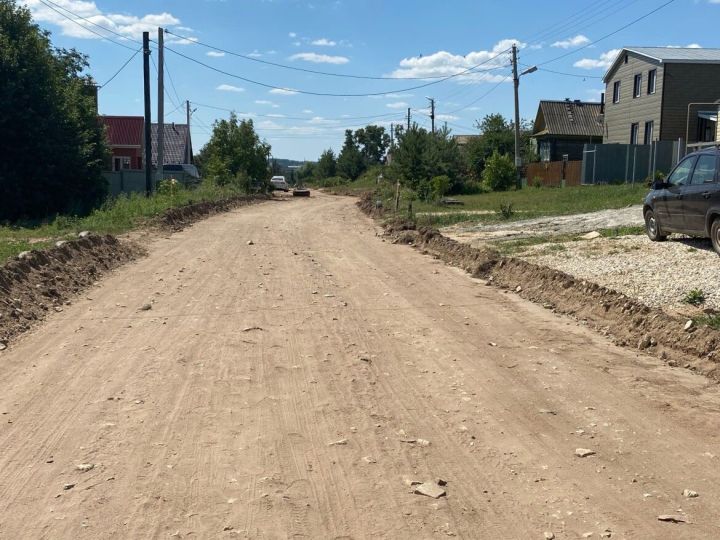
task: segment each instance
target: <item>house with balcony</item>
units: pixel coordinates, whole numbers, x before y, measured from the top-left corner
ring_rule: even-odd
[[[604,143],[648,145],[656,141],[681,141],[690,148],[716,143],[718,139],[718,111],[720,107],[720,49],[653,47],[624,47],[603,77],[606,88],[606,99],[604,121]]]

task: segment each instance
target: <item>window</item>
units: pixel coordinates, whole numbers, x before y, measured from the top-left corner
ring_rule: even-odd
[[[634,76],[633,97],[637,98],[641,96],[642,76],[641,74],[638,74]]]
[[[620,87],[621,81],[615,81],[613,85],[613,93],[612,102],[615,103],[619,103],[620,99]]]
[[[673,186],[678,186],[687,185],[690,174],[697,158],[696,156],[691,156],[682,161],[669,176],[667,180],[667,183]]]
[[[647,93],[650,94],[654,94],[656,90],[656,84],[657,70],[653,69],[648,72],[648,76]]]
[[[644,144],[648,145],[652,143],[653,139],[654,123],[653,121],[645,122],[644,131]]]
[[[639,123],[633,123],[631,125],[630,144],[638,144],[639,128]]]
[[[131,161],[130,157],[122,157],[122,169],[126,169],[127,170],[131,168]]]
[[[715,180],[716,158],[715,154],[704,154],[699,157],[693,173],[692,178],[690,183],[694,185],[699,184],[713,183]]]

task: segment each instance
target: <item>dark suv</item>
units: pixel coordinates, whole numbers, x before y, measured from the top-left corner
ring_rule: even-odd
[[[647,234],[652,241],[664,241],[669,233],[680,233],[702,237],[710,237],[714,250],[720,254],[720,187],[718,173],[718,161],[720,157],[720,149],[714,148],[687,155],[675,168],[664,182],[657,181],[653,183],[652,190],[645,198],[643,210]]]

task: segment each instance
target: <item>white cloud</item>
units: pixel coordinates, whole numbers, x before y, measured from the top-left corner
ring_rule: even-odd
[[[285,118],[285,115],[281,114],[270,113],[266,115],[269,117],[276,118]]]
[[[255,100],[254,104],[269,106],[273,108],[277,108],[280,106],[268,100]]]
[[[315,40],[311,42],[312,45],[319,46],[324,46],[333,47],[337,45],[337,42],[330,40],[326,38],[321,38]]]
[[[316,116],[306,122],[309,124],[322,125],[334,124],[336,124],[339,122],[336,120],[330,120],[319,116]]]
[[[104,31],[101,27],[106,28],[128,39],[137,40],[145,30],[156,35],[157,27],[171,28],[186,32],[192,31],[188,28],[180,25],[181,21],[170,13],[164,12],[155,14],[135,15],[104,12],[98,7],[94,1],[78,0],[53,0],[59,7],[52,6],[58,11],[53,10],[38,0],[23,0],[22,2],[29,8],[36,22],[50,23],[60,27],[62,34],[67,36],[86,39],[100,39],[96,32],[113,39],[123,39],[111,33]],[[166,42],[176,44],[191,44],[198,40],[194,37],[180,38],[168,34]],[[74,17],[71,12],[79,17]],[[71,18],[66,18],[63,14]]]
[[[245,91],[245,89],[243,88],[227,84],[222,84],[217,87],[216,86],[216,90],[223,91],[240,93]]]
[[[684,46],[672,45],[668,45],[665,47],[672,48],[694,48],[696,49],[703,48],[700,44],[696,43],[692,43]],[[718,0],[717,4],[718,3],[720,3],[720,0]]]
[[[408,103],[404,102],[394,102],[392,103],[388,103],[387,102],[386,107],[396,109],[406,108],[408,107]]]
[[[289,96],[298,94],[298,92],[294,90],[290,89],[282,88],[274,88],[269,91],[270,94],[281,95]]]
[[[290,56],[289,60],[293,61],[295,60],[299,60],[316,63],[341,64],[345,64],[349,62],[349,58],[342,56],[332,56],[323,54],[309,53],[298,53]]]
[[[414,94],[407,94],[392,93],[388,94],[378,95],[367,96],[371,99],[401,99],[414,97]]]
[[[309,109],[306,109],[302,110],[302,113],[307,114],[312,114],[313,112],[313,111]]]
[[[209,51],[205,54],[208,56],[217,58],[226,56],[224,52],[210,51]]]
[[[256,48],[253,52],[247,54],[247,56],[254,58],[259,58],[263,56],[262,52],[261,54]]]
[[[459,73],[480,64],[472,73],[466,76],[456,77],[456,81],[464,83],[499,82],[506,79],[507,74],[500,71],[492,72],[488,71],[508,66],[510,61],[508,49],[516,42],[521,49],[526,45],[512,39],[500,40],[490,51],[472,51],[464,55],[455,54],[445,51],[439,51],[429,55],[401,59],[399,68],[392,72],[391,76],[400,78],[405,77],[444,77]]]
[[[297,37],[297,33],[293,32],[289,32],[288,36],[291,38],[295,38]]]
[[[441,121],[452,121],[460,119],[458,118],[460,117],[454,115],[448,114],[436,114],[436,120]]]
[[[596,59],[586,58],[576,61],[573,65],[578,68],[585,69],[597,69],[602,68],[606,69],[610,67],[621,51],[621,49],[613,49],[601,54],[599,58]]]
[[[582,34],[575,35],[577,36],[567,38],[567,39],[555,42],[550,45],[553,47],[567,49],[574,47],[578,47],[586,45],[590,43],[590,39]]]

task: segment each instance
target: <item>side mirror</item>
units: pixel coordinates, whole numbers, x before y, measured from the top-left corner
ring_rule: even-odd
[[[667,184],[664,181],[660,180],[656,180],[652,183],[651,188],[654,190],[659,190],[667,188]]]

